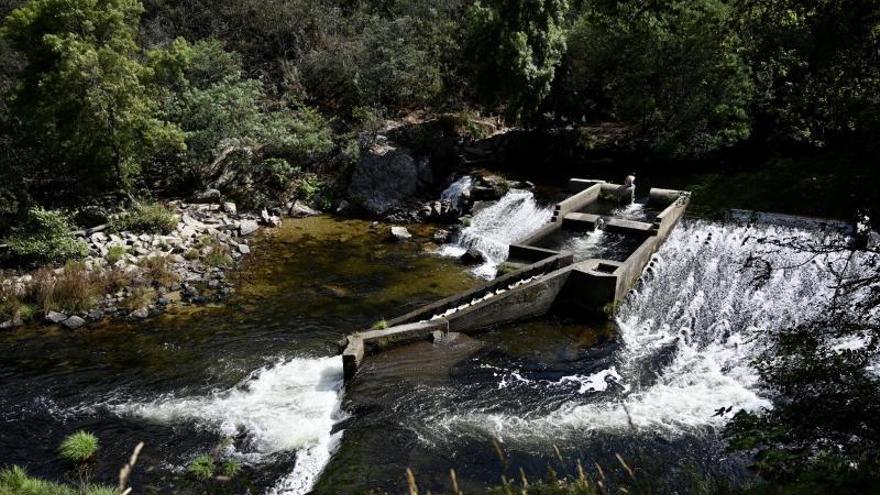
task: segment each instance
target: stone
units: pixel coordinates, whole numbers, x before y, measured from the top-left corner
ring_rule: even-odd
[[[353,203],[371,214],[380,216],[399,204],[403,200],[412,196],[417,192],[419,181],[417,167],[412,156],[402,150],[392,148],[379,152],[369,152],[357,164],[347,191],[348,199]]]
[[[18,317],[9,319],[0,323],[0,329],[10,329],[22,325],[23,321]]]
[[[259,226],[256,221],[252,220],[243,220],[238,223],[239,234],[243,236],[247,236],[253,233],[258,230]]]
[[[237,207],[235,203],[233,202],[224,202],[222,206],[222,211],[228,214],[233,215],[237,214]]]
[[[238,252],[245,255],[250,253],[251,252],[250,247],[246,244],[238,244],[237,247]]]
[[[100,244],[106,241],[107,239],[106,235],[102,232],[96,232],[92,234],[89,237],[92,243],[96,244]]]
[[[85,325],[86,321],[82,318],[75,315],[68,318],[62,322],[62,325],[69,329],[74,330],[79,328]]]
[[[67,319],[67,315],[59,312],[53,311],[48,311],[45,316],[46,320],[52,323],[56,324],[61,322]]]
[[[390,229],[390,235],[392,240],[402,241],[403,240],[411,239],[413,237],[410,233],[405,227],[399,226],[392,226]]]
[[[222,196],[221,192],[216,189],[209,189],[204,190],[197,193],[193,196],[193,201],[199,203],[204,203],[219,202]]]
[[[104,315],[103,311],[99,309],[94,309],[90,311],[89,311],[87,315],[88,319],[93,321],[97,321],[102,319]]]
[[[311,208],[305,204],[299,201],[297,201],[292,204],[288,210],[288,216],[295,218],[301,218],[318,215],[320,214],[320,212]]]
[[[131,312],[129,316],[136,319],[144,319],[148,317],[149,316],[149,312],[147,308],[141,308]]]
[[[460,259],[463,264],[468,265],[473,265],[483,263],[485,260],[484,254],[475,248],[470,248],[462,255]]]

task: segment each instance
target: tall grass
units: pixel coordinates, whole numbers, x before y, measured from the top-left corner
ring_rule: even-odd
[[[98,438],[93,434],[83,431],[79,431],[66,437],[61,444],[58,450],[59,456],[63,459],[73,462],[84,462],[93,458],[97,453],[99,446]]]

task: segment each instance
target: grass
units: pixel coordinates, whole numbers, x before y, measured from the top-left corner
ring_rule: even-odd
[[[387,329],[389,325],[387,321],[388,320],[382,319],[373,324],[371,328],[376,330]]]
[[[198,456],[192,461],[190,463],[187,470],[191,475],[197,479],[205,481],[211,479],[214,475],[216,467],[213,457],[207,454],[203,454]]]
[[[118,232],[127,231],[139,233],[164,234],[169,234],[175,230],[179,221],[176,215],[159,203],[142,203],[138,202],[129,210],[118,216],[111,221],[111,230]]]
[[[54,270],[45,267],[35,272],[28,291],[33,301],[44,310],[78,311],[88,309],[94,304],[97,297],[104,291],[105,285],[101,272],[88,269],[83,262],[75,261],[69,261],[61,272],[56,274]]]
[[[218,243],[211,247],[204,260],[205,264],[212,267],[229,267],[232,263],[232,259],[229,253],[229,249],[224,245]]]
[[[59,457],[65,460],[76,462],[84,462],[93,458],[97,452],[99,447],[99,442],[97,437],[90,433],[83,431],[79,431],[66,437],[62,442],[58,450]]]
[[[88,485],[81,487],[73,487],[68,485],[52,482],[29,476],[23,468],[15,466],[0,469],[0,495],[119,495],[115,488],[96,485]]]
[[[151,287],[139,285],[132,288],[129,294],[120,304],[121,307],[129,311],[134,311],[145,308],[152,304],[156,298],[156,291]]]
[[[178,276],[173,270],[170,261],[167,256],[149,256],[140,261],[139,266],[143,269],[143,273],[145,277],[163,287],[169,287],[180,280]]]

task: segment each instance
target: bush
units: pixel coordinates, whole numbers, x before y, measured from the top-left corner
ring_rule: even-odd
[[[144,271],[144,276],[149,280],[154,282],[160,286],[169,287],[178,281],[178,276],[173,270],[167,256],[149,256],[140,261],[140,266]]]
[[[62,459],[74,462],[84,462],[94,457],[98,450],[99,446],[98,438],[93,434],[83,431],[79,431],[65,438],[61,444],[58,451],[59,455]]]
[[[154,302],[156,295],[156,291],[151,287],[139,285],[132,288],[129,294],[120,304],[120,306],[129,311],[134,311],[145,308],[152,304]]]
[[[58,212],[48,211],[37,206],[29,210],[27,219],[24,225],[8,238],[9,253],[14,262],[21,263],[44,263],[61,262],[71,259],[80,259],[88,255],[88,247],[85,242],[77,239],[70,233],[72,229],[66,217]]]
[[[53,270],[46,268],[41,269],[35,272],[29,290],[32,299],[44,310],[80,311],[90,308],[94,303],[96,298],[103,292],[105,283],[101,273],[87,268],[83,262],[72,261],[67,263],[61,272],[57,274]]]
[[[108,252],[106,258],[107,261],[111,266],[120,260],[128,253],[128,249],[124,246],[120,245],[111,245],[108,249]]]
[[[179,219],[165,207],[158,203],[135,203],[134,207],[130,210],[111,220],[111,229],[117,232],[128,231],[140,233],[165,234],[170,234],[177,226]]]

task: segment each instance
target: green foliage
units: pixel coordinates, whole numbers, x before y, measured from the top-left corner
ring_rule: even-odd
[[[544,100],[550,93],[558,66],[566,49],[566,31],[563,22],[569,8],[567,0],[491,0],[485,5],[477,2],[468,13],[468,49],[475,68],[475,80],[479,92],[486,103],[504,105],[508,117],[515,121],[528,120],[536,116]]]
[[[163,115],[185,131],[187,148],[182,164],[166,164],[152,172],[152,176],[160,176],[178,187],[202,188],[211,187],[217,188],[247,207],[261,206],[269,201],[277,201],[288,187],[296,167],[307,165],[330,150],[333,146],[331,133],[321,115],[306,106],[270,99],[263,84],[259,80],[243,78],[239,58],[223,50],[218,41],[207,41],[191,44],[179,39],[165,48],[151,51],[149,57],[161,86],[168,89],[163,96]]]
[[[138,233],[169,234],[174,231],[179,222],[179,218],[161,204],[157,203],[150,203],[136,202],[131,209],[114,218],[111,222],[110,226],[112,230],[117,232],[128,231]]]
[[[38,207],[34,207],[29,210],[26,222],[8,238],[9,253],[13,261],[20,263],[43,263],[60,262],[70,259],[78,259],[87,255],[88,247],[84,242],[75,238],[71,233],[72,229],[66,217],[58,212],[48,211]]]
[[[631,124],[654,151],[662,155],[700,154],[736,143],[748,137],[750,129],[747,109],[753,94],[753,87],[748,68],[741,55],[742,43],[730,26],[731,8],[722,0],[673,1],[655,5],[650,8],[635,0],[619,2],[600,2],[580,16],[573,29],[566,58],[566,69],[556,95],[559,111],[578,121],[584,114],[594,119],[599,115]]]
[[[160,150],[183,150],[183,137],[178,128],[157,118],[155,104],[145,83],[152,72],[137,60],[138,46],[135,39],[139,17],[143,8],[137,0],[32,0],[9,14],[0,33],[24,57],[25,63],[10,103],[10,110],[26,131],[34,146],[43,147],[44,165],[79,180],[79,184],[100,188],[128,185],[136,176],[142,164]]]
[[[214,476],[216,469],[215,460],[211,455],[203,454],[198,456],[192,461],[190,463],[187,470],[194,478],[201,480],[209,480]]]
[[[83,431],[79,431],[66,437],[59,447],[58,451],[59,455],[62,459],[74,462],[83,462],[92,459],[98,451],[99,445],[98,438],[93,434]]]
[[[236,476],[241,470],[241,465],[238,461],[231,459],[221,462],[219,468],[219,472],[224,476],[231,478]]]
[[[124,246],[120,245],[110,245],[106,257],[107,262],[112,265],[120,260],[128,253],[128,249]]]
[[[28,476],[25,470],[17,466],[0,469],[0,495],[113,495],[118,492],[113,488],[93,485],[89,485],[82,487],[72,487],[68,485],[55,483]]]

